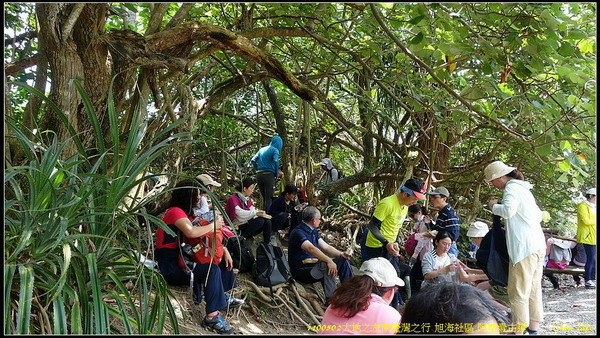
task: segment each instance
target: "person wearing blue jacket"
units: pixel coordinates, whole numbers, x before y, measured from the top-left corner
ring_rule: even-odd
[[[280,136],[276,135],[271,138],[270,145],[263,147],[255,154],[251,160],[252,165],[256,171],[256,179],[259,190],[263,198],[263,210],[268,211],[272,202],[275,184],[278,176],[280,155],[283,145],[283,141]]]

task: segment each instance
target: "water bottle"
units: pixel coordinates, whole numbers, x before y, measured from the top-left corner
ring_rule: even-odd
[[[451,281],[455,283],[457,283],[459,282],[459,278],[458,274],[456,270],[457,269],[456,267],[452,267],[450,270],[449,275]],[[456,257],[452,256],[450,259],[450,264],[457,264],[458,261]]]

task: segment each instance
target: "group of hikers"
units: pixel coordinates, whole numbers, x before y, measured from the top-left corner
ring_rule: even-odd
[[[243,178],[234,194],[227,199],[224,210],[233,227],[226,224],[223,218],[210,204],[205,193],[222,185],[207,174],[198,175],[197,179],[178,182],[162,220],[176,237],[161,229],[157,229],[155,258],[161,273],[170,285],[191,285],[198,303],[205,299],[206,313],[201,325],[219,333],[234,333],[234,328],[221,316],[221,311],[242,305],[244,300],[233,297],[231,292],[237,285],[232,254],[225,244],[228,238],[241,237],[251,242],[261,234],[263,244],[282,246],[287,241],[289,269],[294,280],[305,283],[322,282],[327,308],[317,332],[321,334],[470,333],[492,333],[507,332],[536,334],[543,319],[541,283],[546,252],[546,241],[541,227],[542,213],[530,191],[532,186],[518,169],[499,161],[492,162],[484,170],[485,181],[504,192],[501,200],[491,199],[486,206],[497,219],[498,226],[491,231],[486,223],[478,221],[471,223],[467,235],[472,243],[469,252],[460,255],[482,261],[484,269],[472,269],[458,259],[459,253],[456,243],[460,235],[460,217],[449,202],[450,193],[446,187],[438,187],[430,191],[423,181],[413,178],[400,185],[395,193],[380,200],[376,206],[360,242],[362,264],[355,275],[350,262],[351,256],[328,243],[320,236],[321,212],[316,207],[297,202],[299,189],[295,185],[287,184],[278,197],[272,198],[279,171],[279,156],[282,146],[281,138],[274,135],[269,146],[261,148],[251,160],[257,176]],[[586,200],[578,209],[578,224],[577,241],[584,244],[587,259],[585,267],[585,286],[595,288],[595,188],[586,191]],[[495,240],[505,243],[504,271],[489,258],[498,256],[490,242]],[[401,240],[400,231],[407,216],[414,222],[411,244]],[[183,241],[199,248],[195,262],[182,261]],[[251,199],[256,187],[260,191],[263,201],[262,210],[256,207]],[[422,204],[428,197],[431,206],[437,210],[435,222]],[[321,161],[322,169],[332,171],[332,161]],[[410,257],[407,264],[401,253],[402,246]],[[340,178],[337,171],[328,183]],[[288,230],[281,243],[279,233]]]

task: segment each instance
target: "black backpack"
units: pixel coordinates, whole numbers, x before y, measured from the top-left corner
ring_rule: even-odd
[[[260,243],[256,252],[256,260],[253,266],[252,271],[253,278],[256,284],[263,286],[270,287],[290,281],[292,278],[287,260],[283,251],[280,247],[276,247],[270,244]]]
[[[233,262],[233,267],[238,269],[240,273],[241,272],[251,272],[255,259],[250,249],[246,240],[243,236],[237,236],[228,238],[226,246],[231,255]]]
[[[486,234],[482,240],[481,245],[476,254],[477,265],[480,267],[495,285],[503,286],[507,286],[508,282],[508,273],[509,257],[507,249],[506,238],[505,232],[502,228],[501,216],[494,215],[493,220],[492,229]]]

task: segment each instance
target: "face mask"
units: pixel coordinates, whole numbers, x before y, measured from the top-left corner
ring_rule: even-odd
[[[420,215],[422,216],[419,216],[417,220],[418,222],[423,221],[424,217],[424,215]]]

